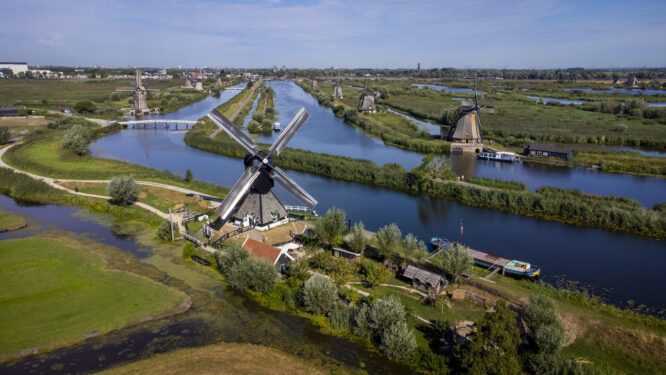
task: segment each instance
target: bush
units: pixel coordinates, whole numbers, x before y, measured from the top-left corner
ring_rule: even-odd
[[[317,314],[324,315],[331,311],[337,299],[337,289],[336,287],[329,277],[319,274],[313,274],[305,283],[303,289],[303,302],[307,311]]]
[[[456,243],[453,247],[447,250],[440,252],[440,256],[438,258],[440,266],[452,277],[454,283],[457,282],[458,278],[472,266],[472,258],[470,257],[466,247]]]
[[[216,254],[218,266],[221,271],[224,275],[228,276],[229,272],[243,261],[249,257],[249,255],[245,249],[239,245],[233,243],[233,245],[221,251]]]
[[[365,261],[361,266],[360,272],[364,282],[366,286],[371,288],[380,284],[384,281],[389,278],[390,272],[387,267],[384,266],[371,261]]]
[[[85,101],[81,101],[77,102],[74,106],[75,111],[79,113],[94,113],[97,109],[95,105],[92,101],[86,100]]]
[[[251,120],[248,126],[248,131],[253,134],[259,133],[262,131],[262,127],[260,123],[255,120]]]
[[[191,170],[191,169],[188,168],[185,173],[184,181],[189,182],[191,182],[193,179],[193,174]]]
[[[165,221],[158,227],[157,234],[158,238],[165,241],[170,241],[172,238],[171,222]]]
[[[138,188],[133,178],[130,176],[124,175],[126,176],[117,176],[112,178],[107,187],[107,192],[111,198],[111,202],[117,204],[126,205],[136,200],[138,195]]]
[[[340,209],[332,207],[323,216],[319,217],[315,225],[315,231],[319,239],[323,242],[331,246],[337,246],[342,240],[345,229],[346,221],[346,214]]]
[[[88,145],[90,141],[90,133],[88,129],[82,126],[77,124],[72,126],[66,130],[64,134],[61,142],[61,146],[65,149],[72,151],[75,154],[81,156],[89,154]]]
[[[402,322],[389,326],[383,333],[381,337],[381,347],[383,351],[390,359],[401,362],[408,362],[413,358],[415,350],[417,346],[415,338],[412,331],[409,330],[406,323]]]
[[[1,127],[0,128],[0,144],[3,144],[8,142],[10,138],[9,128],[3,126]]]
[[[252,290],[262,293],[267,293],[271,291],[275,285],[277,274],[275,268],[267,262],[262,260],[255,260],[251,258],[242,259],[239,264],[232,268],[227,273],[227,280],[231,288],[240,291]]]
[[[186,245],[183,247],[182,254],[182,258],[188,260],[186,259],[191,259],[191,257],[195,254],[196,250],[196,247],[192,243],[188,241]]]
[[[396,251],[398,246],[400,245],[402,234],[398,226],[394,222],[382,228],[377,232],[376,239],[378,248],[381,256],[385,258],[388,258],[392,252]]]
[[[346,330],[350,328],[350,324],[352,315],[351,309],[345,305],[341,303],[335,303],[331,311],[329,318],[332,327],[336,329],[342,329]]]
[[[351,227],[350,234],[350,238],[348,244],[350,250],[356,253],[363,254],[367,244],[368,240],[365,234],[365,229],[363,224],[364,223],[360,222],[355,224]]]

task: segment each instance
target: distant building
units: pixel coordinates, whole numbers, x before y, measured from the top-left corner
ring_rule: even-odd
[[[339,83],[336,82],[335,86],[334,87],[333,94],[332,96],[333,100],[339,100],[343,99],[343,93]]]
[[[19,115],[19,109],[15,107],[0,107],[0,117],[14,117]]]
[[[377,111],[375,97],[374,95],[369,93],[365,90],[361,94],[358,109],[359,112],[366,113],[374,113]]]
[[[288,253],[286,249],[279,249],[259,241],[247,237],[243,242],[242,246],[253,258],[266,261],[275,267],[280,272],[284,272],[288,263],[294,260]]]
[[[625,85],[634,87],[639,85],[640,83],[640,81],[633,75],[631,75],[627,80],[625,83]]]
[[[16,75],[20,73],[24,73],[28,71],[28,64],[24,62],[0,62],[0,69],[7,69],[11,70],[14,75]]]
[[[528,156],[542,157],[546,158],[551,157],[559,158],[565,160],[570,160],[573,156],[573,150],[568,148],[552,144],[532,144],[525,147],[525,155]]]
[[[313,79],[311,83],[312,83],[312,86],[313,90],[318,91],[319,91],[319,85],[317,80],[315,79]]]
[[[412,286],[418,289],[439,294],[442,288],[446,286],[448,283],[446,279],[438,274],[421,269],[411,265],[410,265],[402,272],[402,277],[412,282]]]

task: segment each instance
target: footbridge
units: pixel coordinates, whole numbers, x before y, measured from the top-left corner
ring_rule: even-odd
[[[120,121],[116,123],[120,124],[124,128],[134,128],[138,129],[155,128],[173,129],[178,130],[179,128],[184,129],[188,129],[193,126],[199,122],[198,120],[187,120],[165,119],[149,119],[145,120]]]

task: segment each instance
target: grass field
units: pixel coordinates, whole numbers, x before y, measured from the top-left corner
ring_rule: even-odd
[[[142,202],[157,208],[164,212],[166,212],[177,207],[184,206],[196,212],[203,212],[207,211],[209,206],[207,201],[172,190],[151,186],[138,185],[139,189],[138,201]],[[77,189],[81,192],[100,195],[107,195],[107,183],[91,183],[69,182],[62,182],[61,185],[73,190]]]
[[[245,344],[218,344],[199,348],[183,349],[155,356],[148,359],[115,368],[102,372],[102,374],[157,374],[161,375],[190,373],[197,374],[254,374],[258,375],[271,374],[295,375],[300,374],[322,374],[320,369],[313,367],[290,355],[264,346]]]
[[[49,234],[29,238],[0,241],[0,283],[4,286],[0,290],[0,356],[12,356],[23,350],[35,348],[41,352],[81,341],[89,334],[102,334],[139,321],[143,318],[160,314],[177,306],[183,301],[184,295],[149,279],[128,272],[110,269],[104,257],[105,247],[92,241],[59,234]]]
[[[89,156],[80,157],[63,152],[60,146],[61,131],[49,130],[40,135],[35,136],[23,144],[15,146],[5,154],[3,160],[9,164],[23,170],[29,171],[38,175],[71,179],[109,179],[114,176],[128,174],[136,178],[183,187],[220,197],[226,196],[226,189],[219,186],[198,181],[185,182],[181,177],[170,173],[120,161]]]
[[[0,210],[0,233],[10,231],[17,230],[23,228],[28,224],[25,218],[19,215],[13,213],[7,212]]]

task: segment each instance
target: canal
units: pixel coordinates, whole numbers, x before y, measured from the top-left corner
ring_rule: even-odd
[[[334,206],[344,209],[353,221],[363,221],[371,231],[392,222],[396,222],[405,233],[413,233],[423,240],[439,236],[461,241],[473,248],[534,263],[542,267],[545,281],[554,282],[566,278],[620,306],[630,299],[658,310],[666,307],[666,294],[656,293],[644,285],[663,285],[666,279],[660,265],[666,262],[666,246],[663,242],[642,237],[556,223],[487,209],[464,206],[455,202],[412,196],[386,189],[331,179],[290,171],[290,175],[320,201],[317,209],[321,213]],[[95,155],[124,160],[181,174],[190,167],[196,178],[230,187],[242,173],[242,161],[192,149],[183,142],[184,132],[171,132],[158,129],[140,130],[127,129],[97,141],[90,147]],[[289,146],[307,145],[307,133],[314,137],[313,143],[325,147],[336,142],[326,144],[319,132],[305,131],[325,122],[331,127],[325,130],[331,137],[338,132],[346,137],[336,139],[343,151],[346,143],[354,144],[355,154],[367,153],[375,156],[382,152],[391,158],[385,162],[394,162],[404,151],[379,144],[334,117],[330,110],[320,107],[316,103],[310,120]],[[280,101],[296,100],[282,92],[294,92],[294,84],[287,82],[271,82],[277,93],[276,101],[281,123],[290,117],[289,108]],[[278,188],[277,193],[285,204],[298,203]],[[566,176],[576,170],[554,169]],[[230,98],[234,94],[227,89],[220,98]],[[369,143],[369,151],[355,149]],[[325,153],[334,148],[314,150]],[[366,140],[351,138],[353,134]],[[292,96],[301,96],[296,90]]]

